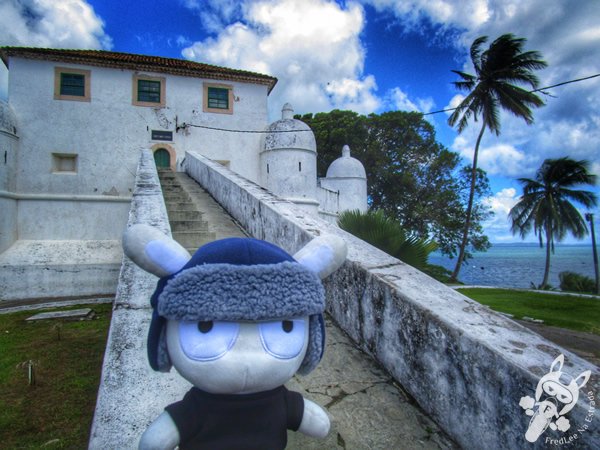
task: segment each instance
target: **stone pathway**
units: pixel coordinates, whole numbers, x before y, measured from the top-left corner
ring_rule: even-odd
[[[586,360],[600,367],[600,335],[541,324],[532,323],[527,321],[517,320],[517,322],[542,336],[547,339],[571,351]]]
[[[545,338],[576,354],[586,360],[600,367],[600,335],[596,334],[557,327],[525,320],[514,319],[512,315],[509,315],[512,319]],[[471,286],[459,285],[450,287],[457,290],[465,288],[518,290],[536,292],[543,294],[561,295],[573,296],[585,298],[593,298],[600,301],[600,297],[592,295],[555,291],[546,291],[485,286]]]
[[[88,305],[107,303],[112,303],[114,300],[114,296],[83,296],[81,297],[65,297],[49,298],[33,299],[4,301],[0,302],[0,314],[7,314],[27,310],[50,309],[79,305],[90,304]]]
[[[288,449],[294,450],[341,449],[351,450],[374,449],[390,450],[394,449],[459,449],[414,402],[375,361],[356,347],[345,333],[336,326],[330,318],[326,315],[327,343],[324,358],[316,369],[306,377],[297,376],[287,384],[288,388],[299,391],[308,398],[325,407],[332,421],[332,427],[327,439],[323,441],[307,437],[298,433],[288,432]]]

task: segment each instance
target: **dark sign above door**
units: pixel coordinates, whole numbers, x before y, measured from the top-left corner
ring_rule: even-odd
[[[152,130],[151,133],[151,138],[152,140],[165,141],[173,141],[173,133],[172,131]]]

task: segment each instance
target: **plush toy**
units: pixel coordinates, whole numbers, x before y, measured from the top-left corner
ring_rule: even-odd
[[[330,425],[326,412],[318,405],[283,386],[296,372],[307,374],[316,367],[323,354],[325,333],[323,319],[324,291],[320,280],[338,268],[345,261],[346,249],[344,241],[334,236],[323,236],[313,240],[293,257],[278,247],[267,242],[249,238],[230,238],[212,242],[203,246],[192,256],[176,242],[154,228],[146,225],[134,225],[125,232],[123,244],[126,255],[143,269],[160,277],[151,301],[153,312],[148,338],[148,358],[153,370],[168,372],[172,366],[193,385],[181,401],[169,405],[142,434],[139,449],[171,449],[179,445],[179,449],[284,449],[287,443],[287,428],[320,438],[327,436]]]

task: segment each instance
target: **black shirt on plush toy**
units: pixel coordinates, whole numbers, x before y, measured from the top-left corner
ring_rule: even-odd
[[[151,301],[154,311],[148,338],[148,357],[153,370],[169,371],[172,366],[194,386],[181,401],[168,406],[146,430],[140,440],[140,449],[171,449],[178,445],[183,449],[284,449],[287,443],[287,428],[315,437],[326,437],[330,426],[329,419],[323,408],[282,386],[297,372],[305,374],[314,369],[322,357],[325,333],[322,314],[325,306],[323,289],[320,280],[338,268],[345,261],[346,245],[339,237],[323,236],[315,239],[292,257],[280,248],[264,241],[236,238],[215,241],[200,248],[192,257],[179,244],[156,229],[145,225],[134,225],[125,232],[123,243],[125,253],[140,267],[160,277]]]

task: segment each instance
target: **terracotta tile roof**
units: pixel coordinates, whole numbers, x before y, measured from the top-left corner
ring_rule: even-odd
[[[29,59],[35,59],[112,68],[165,73],[183,76],[245,82],[267,85],[270,92],[277,82],[277,78],[271,76],[248,71],[233,69],[185,60],[144,55],[95,50],[84,50],[54,49],[27,47],[0,47],[0,55],[5,65],[9,68],[9,57],[14,56]]]

